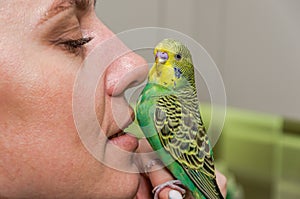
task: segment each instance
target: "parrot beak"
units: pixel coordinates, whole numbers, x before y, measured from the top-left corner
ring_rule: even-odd
[[[157,51],[155,58],[155,62],[158,63],[162,64],[166,63],[169,57],[168,58],[168,53],[166,52]]]

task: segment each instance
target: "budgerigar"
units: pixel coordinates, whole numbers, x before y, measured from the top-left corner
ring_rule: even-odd
[[[195,82],[194,77],[194,68],[190,52],[187,47],[178,41],[171,39],[165,39],[158,44],[154,50],[155,62],[150,71],[149,70],[148,81],[139,98],[136,108],[138,123],[153,149],[157,152],[161,160],[165,164],[176,179],[180,180],[183,185],[188,188],[196,199],[218,199],[223,198],[217,185],[213,159],[212,149],[200,115]]]

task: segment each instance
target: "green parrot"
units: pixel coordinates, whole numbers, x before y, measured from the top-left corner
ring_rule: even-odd
[[[171,39],[165,39],[158,44],[154,50],[155,62],[149,72],[147,83],[138,99],[136,110],[137,120],[142,130],[153,149],[157,152],[160,159],[167,167],[176,179],[180,181],[184,186],[188,188],[196,199],[219,199],[223,198],[216,182],[216,178],[214,166],[212,149],[201,118],[194,77],[194,68],[190,52],[187,47],[178,41]]]

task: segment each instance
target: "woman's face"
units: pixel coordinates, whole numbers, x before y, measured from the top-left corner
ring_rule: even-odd
[[[26,198],[132,198],[136,193],[139,182],[139,175],[120,171],[107,166],[94,158],[83,145],[76,128],[73,111],[73,92],[76,79],[86,57],[101,44],[114,36],[112,32],[98,20],[94,12],[94,0],[0,0],[0,94],[0,197]],[[124,92],[127,88],[140,82],[145,78],[147,66],[143,59],[130,51],[103,69],[103,75],[98,78],[95,95],[95,111],[97,119],[103,133],[108,137],[115,135],[128,125],[132,118],[133,113],[123,96]],[[135,168],[133,161],[132,153],[114,153],[116,146],[128,152],[134,152],[137,147],[137,139],[127,135],[112,139],[105,139],[99,135],[97,155],[101,160],[108,162],[112,156],[128,169]],[[79,123],[89,131],[93,130],[89,114],[78,118],[87,118]],[[124,47],[121,42],[117,42],[104,52],[110,54]],[[78,107],[84,107],[85,100],[76,100]]]

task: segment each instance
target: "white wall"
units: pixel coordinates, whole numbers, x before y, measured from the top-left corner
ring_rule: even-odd
[[[294,0],[189,0],[185,1],[179,0],[154,0],[150,1],[142,0],[98,0],[97,11],[99,17],[116,33],[133,28],[148,26],[159,26],[174,29],[184,33],[197,40],[210,54],[218,66],[224,79],[228,102],[230,106],[256,110],[264,112],[280,114],[286,116],[300,119],[300,19],[300,0]],[[207,96],[202,98],[207,101]]]

